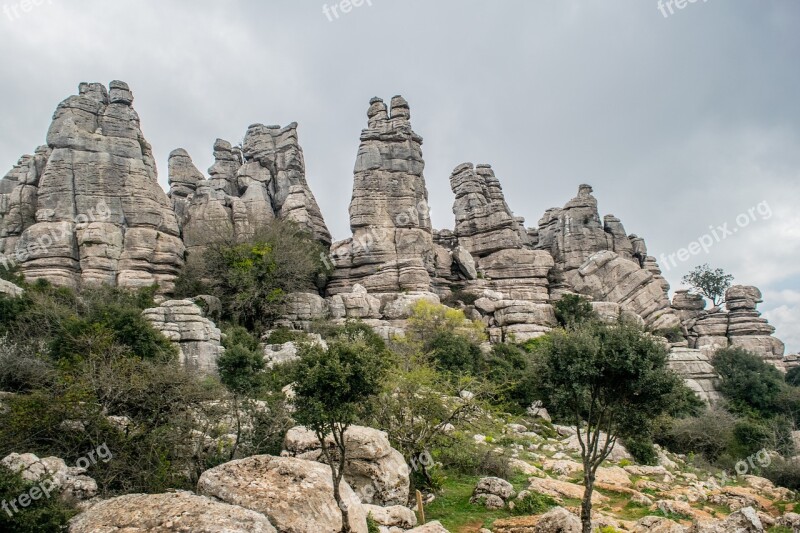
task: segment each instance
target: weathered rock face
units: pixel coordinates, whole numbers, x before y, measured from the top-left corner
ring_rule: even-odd
[[[57,107],[47,138],[47,147],[40,147],[33,156],[24,156],[0,184],[0,251],[15,258],[28,280],[47,279],[55,284],[75,287],[84,284],[103,283],[128,287],[139,287],[158,283],[162,290],[169,291],[182,264],[184,251],[175,214],[157,180],[156,168],[151,149],[140,129],[138,116],[132,107],[133,96],[125,82],[113,81],[108,89],[99,83],[81,83],[78,95],[69,97]]]
[[[499,181],[489,165],[480,165],[473,167],[472,163],[465,163],[455,168],[450,178],[451,188],[456,197],[453,209],[456,220],[454,233],[462,247],[466,249],[473,257],[484,257],[492,253],[508,249],[519,249],[528,243],[527,233],[514,216],[507,204]]]
[[[232,147],[227,141],[219,139],[214,144],[215,163],[209,170],[210,179],[206,180],[184,149],[177,149],[170,154],[169,170],[170,196],[182,227],[184,241],[189,252],[200,250],[212,242],[229,239],[242,239],[251,236],[260,227],[276,219],[294,221],[325,245],[330,245],[331,238],[317,203],[306,180],[303,153],[298,141],[297,124],[293,123],[285,127],[256,124],[249,127],[241,149]]]
[[[367,427],[351,426],[345,435],[348,459],[345,468],[344,477],[363,503],[386,506],[407,504],[410,486],[410,471],[402,455],[390,445],[387,435],[383,432]],[[318,440],[313,432],[303,427],[295,427],[288,431],[284,441],[285,453],[304,459],[319,461],[325,461]],[[327,446],[334,449],[335,445],[331,436]]]
[[[639,267],[635,262],[623,258],[611,251],[600,251],[591,256],[577,269],[568,271],[565,276],[566,281],[576,292],[589,296],[594,300],[618,303],[622,309],[639,315],[647,325],[655,329],[665,329],[680,326],[680,320],[671,308],[670,303],[659,282],[650,272]]]
[[[198,482],[198,492],[230,504],[246,508],[266,516],[280,533],[340,533],[342,525],[342,516],[333,496],[333,488],[330,467],[317,462],[288,457],[276,457],[261,455],[226,463],[203,473]],[[342,482],[340,488],[343,500],[349,511],[350,525],[354,533],[367,533],[366,512],[348,483]]]
[[[423,174],[424,164],[421,150],[422,138],[411,129],[409,104],[400,96],[392,98],[389,111],[382,99],[372,98],[368,112],[368,128],[363,130],[354,171],[353,197],[350,206],[350,222],[353,238],[333,244],[331,252],[336,268],[327,289],[329,294],[348,292],[356,282],[372,293],[388,293],[406,291],[429,291],[435,267],[431,225],[428,204],[428,195]]]
[[[673,348],[670,352],[668,366],[684,379],[688,387],[692,389],[699,398],[708,403],[713,403],[722,398],[718,388],[719,376],[710,362],[709,356],[701,350],[685,348]]]
[[[164,302],[158,307],[144,310],[143,314],[152,324],[155,329],[159,331],[179,348],[180,362],[188,368],[205,373],[213,374],[217,372],[217,360],[223,351],[221,344],[221,332],[212,321],[204,317],[202,309],[191,300],[170,300]]]
[[[169,532],[182,533],[186,532],[201,533],[278,533],[265,516],[260,513],[186,492],[177,492],[164,494],[139,494],[125,495],[100,502],[72,520],[69,529],[70,533],[124,532],[129,533]]]
[[[702,296],[688,293],[687,291],[677,291],[672,303],[673,308],[680,317],[683,326],[688,333],[689,346],[702,351],[707,357],[711,357],[718,349],[729,347],[741,347],[760,356],[780,369],[785,370],[794,364],[794,360],[784,360],[785,345],[780,340],[772,336],[775,330],[757,310],[757,306],[762,300],[761,292],[757,287],[736,285],[729,288],[725,296],[725,311],[718,308],[705,311],[705,301]]]

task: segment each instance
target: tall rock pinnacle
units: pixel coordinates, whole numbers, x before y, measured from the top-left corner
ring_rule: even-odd
[[[156,283],[168,291],[183,262],[184,247],[180,237],[177,220],[166,195],[159,185],[152,152],[140,129],[139,117],[132,107],[133,96],[125,82],[112,81],[108,89],[100,83],[81,83],[78,95],[69,97],[58,106],[47,136],[47,146],[39,148],[34,156],[24,156],[0,183],[0,245],[6,262],[16,262],[29,280],[46,279],[59,285],[76,286],[85,283],[104,283],[136,288]]]

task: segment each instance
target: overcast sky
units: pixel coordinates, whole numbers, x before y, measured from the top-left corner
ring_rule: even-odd
[[[674,289],[689,269],[704,262],[731,272],[737,283],[759,285],[766,299],[761,307],[793,354],[800,345],[800,1],[702,0],[672,9],[653,0],[520,0],[516,1],[370,0],[344,14],[332,0],[212,1],[6,0],[0,19],[2,127],[0,131],[0,168],[9,169],[21,155],[43,143],[56,104],[77,91],[78,82],[119,79],[130,83],[145,135],[155,149],[162,185],[166,187],[166,159],[172,148],[185,147],[202,171],[211,166],[213,141],[218,137],[239,143],[249,123],[286,124],[297,120],[310,184],[335,239],[349,237],[348,214],[354,160],[370,97],[402,94],[410,102],[414,129],[425,139],[426,176],[435,227],[453,227],[449,174],[460,162],[491,163],[503,185],[511,208],[534,226],[547,207],[560,206],[574,196],[580,183],[592,184],[602,214],[617,214],[628,232],[645,237],[651,254],[666,259],[696,241],[715,241],[707,250],[663,268]]]

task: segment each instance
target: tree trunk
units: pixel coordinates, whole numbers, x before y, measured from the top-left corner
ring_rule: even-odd
[[[349,522],[349,511],[342,499],[340,491],[340,481],[336,481],[338,476],[334,476],[333,480],[334,482],[334,497],[337,505],[340,509],[342,517],[342,533],[351,533],[351,528]]]
[[[592,503],[591,498],[593,493],[594,477],[590,469],[586,469],[591,473],[584,475],[584,479],[585,489],[581,507],[581,511],[582,533],[592,533],[591,519]]]

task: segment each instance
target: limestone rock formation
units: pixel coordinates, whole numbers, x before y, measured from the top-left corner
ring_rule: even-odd
[[[353,234],[352,238],[334,244],[331,251],[336,267],[327,289],[331,295],[350,291],[354,284],[360,284],[371,293],[395,293],[403,291],[430,291],[431,275],[435,269],[431,224],[428,205],[428,195],[423,174],[424,164],[421,150],[422,138],[411,129],[409,105],[400,95],[391,99],[390,110],[380,98],[372,98],[368,112],[368,127],[363,132],[354,170],[353,196],[350,206],[350,224]]]
[[[205,317],[201,308],[191,300],[168,300],[157,307],[144,310],[143,314],[152,324],[155,329],[159,331],[179,348],[179,355],[181,363],[187,367],[204,373],[215,374],[217,370],[217,360],[223,351],[221,344],[221,332],[212,321]]]
[[[200,250],[214,241],[248,238],[260,227],[276,219],[291,220],[326,245],[330,244],[331,238],[315,198],[306,180],[303,152],[299,144],[296,122],[285,127],[254,124],[249,127],[241,149],[232,147],[229,142],[219,139],[214,144],[215,163],[209,170],[210,179],[206,179],[196,168],[186,150],[178,149],[170,153],[169,168],[170,197],[181,224],[184,241],[189,252]]]
[[[100,502],[72,520],[69,529],[70,533],[147,533],[151,532],[168,533],[220,533],[277,533],[277,531],[263,514],[187,492],[176,492],[163,494],[129,494]]]
[[[288,457],[276,457],[262,455],[229,462],[206,471],[201,476],[198,482],[198,492],[230,504],[246,508],[266,516],[279,532],[286,533],[338,533],[342,526],[342,515],[334,499],[330,467],[317,462]],[[354,492],[344,480],[340,487],[343,500],[349,511],[350,525],[354,533],[367,533],[366,513]]]
[[[680,326],[680,320],[671,308],[670,303],[660,284],[650,272],[641,268],[635,262],[623,258],[611,251],[606,250],[598,252],[591,256],[577,269],[568,271],[565,278],[570,287],[577,292],[590,297],[595,300],[618,303],[622,309],[634,313],[642,318],[646,325],[655,329],[666,329]]]
[[[34,155],[24,156],[0,183],[0,252],[15,259],[28,280],[46,279],[56,284],[74,287],[84,284],[104,283],[128,287],[139,287],[158,283],[162,290],[169,291],[182,264],[184,251],[175,214],[158,182],[152,151],[141,131],[138,116],[132,106],[133,96],[125,82],[113,81],[108,88],[98,83],[81,83],[78,95],[69,97],[58,106],[47,136],[47,146],[38,148]]]
[[[795,365],[793,360],[784,358],[785,347],[782,341],[773,336],[775,329],[757,310],[757,306],[762,300],[761,292],[757,287],[736,285],[729,288],[725,295],[725,309],[715,308],[706,311],[704,297],[684,291],[677,291],[671,305],[681,319],[682,324],[687,332],[689,346],[700,350],[709,358],[719,349],[729,347],[740,347],[758,355],[766,361],[783,370]]]
[[[673,348],[670,352],[668,366],[683,378],[689,388],[693,390],[698,397],[707,403],[714,403],[722,398],[718,387],[719,377],[711,363],[708,355],[701,350],[686,348]]]
[[[499,181],[489,165],[480,165],[473,167],[472,163],[464,163],[455,168],[450,178],[451,187],[456,197],[453,209],[456,219],[454,234],[458,238],[459,244],[475,257],[484,257],[501,250],[522,248],[528,241],[527,233],[514,216],[507,204]]]
[[[348,458],[346,463],[344,477],[363,503],[386,506],[395,505],[404,505],[408,499],[410,484],[409,478],[410,474],[409,469],[401,453],[391,447],[386,433],[371,428],[359,426],[351,426],[345,434]],[[324,461],[318,440],[313,432],[300,426],[291,429],[287,432],[284,442],[285,453],[304,459],[319,461]],[[328,438],[328,448],[334,448],[332,437]]]

